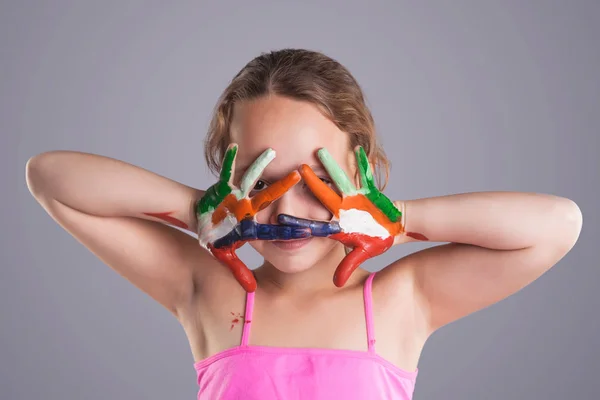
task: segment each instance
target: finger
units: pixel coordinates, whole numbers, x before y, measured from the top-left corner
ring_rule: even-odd
[[[290,240],[307,238],[311,236],[311,232],[309,228],[303,227],[295,227],[278,225],[266,224],[257,224],[257,235],[258,239],[263,240]]]
[[[280,224],[297,227],[305,227],[310,229],[312,236],[322,237],[326,237],[333,234],[341,232],[341,229],[337,221],[332,221],[328,222],[324,221],[316,221],[308,219],[297,218],[286,214],[278,214],[278,221]]]
[[[340,166],[337,164],[333,158],[325,148],[321,148],[317,153],[320,160],[327,171],[340,191],[341,191],[343,195],[349,196],[357,194],[357,189]]]
[[[247,170],[242,179],[240,184],[240,188],[242,197],[247,197],[248,193],[253,189],[257,181],[264,171],[270,162],[275,158],[276,154],[274,150],[270,148],[268,148],[257,158]]]
[[[219,181],[207,189],[203,196],[196,204],[196,214],[201,215],[216,208],[232,190],[232,172],[235,164],[235,160],[237,152],[237,144],[231,143],[227,148],[222,164]]]
[[[394,237],[390,236],[384,239],[354,233],[350,234],[340,233],[330,237],[354,248],[350,251],[338,266],[334,275],[334,284],[339,287],[343,287],[351,275],[363,262],[370,258],[380,255],[389,249],[393,244]]]
[[[232,172],[235,165],[235,161],[237,153],[238,147],[237,143],[231,143],[227,148],[223,161],[222,166],[220,173],[220,181],[226,183],[231,183],[232,176]]]
[[[214,241],[213,246],[217,249],[219,249],[233,246],[235,244],[243,240],[240,228],[240,224],[237,224],[229,233],[225,235]]]
[[[361,183],[362,188],[366,188],[370,191],[374,191],[378,192],[376,185],[375,185],[371,167],[367,156],[362,146],[356,146],[354,150],[359,170]]]
[[[220,181],[212,186],[208,188],[202,198],[197,202],[196,207],[196,214],[201,215],[218,207],[218,206],[231,191],[230,185]]]
[[[255,213],[269,206],[271,203],[279,198],[287,191],[301,180],[301,177],[298,171],[292,171],[290,174],[261,191],[251,199],[253,209]]]
[[[359,169],[362,188],[365,189],[363,192],[367,198],[387,216],[392,222],[396,222],[400,220],[402,214],[389,199],[389,198],[379,191],[375,184],[370,165],[366,154],[364,150],[360,145],[355,148],[355,155]]]
[[[251,271],[238,257],[235,253],[235,249],[240,246],[227,247],[219,249],[209,245],[209,249],[216,259],[220,261],[231,270],[235,278],[246,291],[247,292],[254,292],[257,286],[256,281]]]
[[[364,251],[364,249],[360,247],[355,247],[351,252],[346,255],[337,268],[334,274],[333,281],[335,286],[339,287],[343,287],[353,272],[365,261],[370,258],[370,255]]]
[[[305,164],[300,167],[300,175],[311,191],[326,208],[337,217],[339,217],[339,211],[342,201],[341,197],[318,177],[317,176],[308,165]]]

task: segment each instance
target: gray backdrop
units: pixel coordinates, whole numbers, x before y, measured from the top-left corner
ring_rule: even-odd
[[[325,52],[345,64],[362,83],[393,166],[388,195],[396,200],[471,191],[504,190],[545,192],[570,197],[582,207],[585,224],[578,244],[557,266],[526,289],[508,299],[437,331],[425,345],[414,399],[598,399],[600,363],[598,308],[598,193],[600,105],[600,1],[490,1],[390,2],[305,1],[304,5],[276,1],[196,2],[131,1],[22,1],[2,2],[0,10],[0,111],[2,179],[0,298],[0,399],[193,399],[196,393],[195,373],[187,339],[174,317],[103,264],[62,229],[37,204],[26,188],[25,163],[29,157],[46,150],[71,149],[116,157],[202,189],[214,182],[201,157],[201,146],[212,108],[230,79],[246,62],[263,51],[287,47],[304,47]],[[426,244],[409,244],[366,264],[371,271]],[[243,259],[254,266],[260,260],[247,245],[242,252]]]

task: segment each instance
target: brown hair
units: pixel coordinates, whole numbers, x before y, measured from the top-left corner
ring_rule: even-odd
[[[252,60],[234,77],[217,102],[205,142],[204,154],[209,168],[213,173],[218,174],[223,156],[230,141],[230,127],[234,103],[254,99],[267,95],[274,94],[312,103],[342,131],[348,133],[350,140],[350,150],[359,145],[363,147],[374,169],[373,173],[380,191],[384,189],[388,182],[390,163],[376,137],[373,117],[365,102],[364,95],[358,83],[348,70],[335,60],[319,52],[301,49],[284,49],[262,54]],[[382,169],[385,175],[383,185],[380,178]]]

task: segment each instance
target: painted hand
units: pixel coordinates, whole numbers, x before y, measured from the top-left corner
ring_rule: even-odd
[[[237,280],[247,292],[253,292],[256,288],[256,282],[251,270],[236,256],[235,251],[249,241],[254,240],[292,240],[310,236],[310,229],[303,227],[295,227],[279,225],[261,224],[256,222],[255,215],[281,196],[301,180],[299,172],[295,171],[250,198],[249,195],[265,168],[275,157],[275,151],[269,148],[258,157],[243,176],[239,188],[233,185],[233,174],[238,145],[232,143],[227,149],[221,170],[219,181],[208,189],[196,205],[196,214],[198,222],[198,235],[199,243],[230,269]]]
[[[292,227],[303,227],[310,228],[313,236],[327,236],[340,242],[352,249],[341,262],[337,268],[333,279],[336,286],[342,287],[354,271],[366,260],[384,253],[393,245],[395,237],[404,231],[401,221],[402,214],[388,198],[376,188],[368,159],[362,147],[356,147],[355,154],[360,174],[361,188],[357,189],[345,173],[323,147],[318,152],[318,157],[341,192],[341,196],[321,180],[317,176],[308,165],[301,165],[300,173],[310,190],[333,215],[332,221],[322,222],[300,219],[284,214],[278,216],[279,223]]]

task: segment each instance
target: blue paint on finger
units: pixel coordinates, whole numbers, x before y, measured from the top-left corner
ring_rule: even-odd
[[[317,221],[313,220],[294,217],[286,214],[278,214],[278,221],[280,224],[295,227],[303,227],[310,228],[312,236],[325,237],[342,231],[337,221]]]

